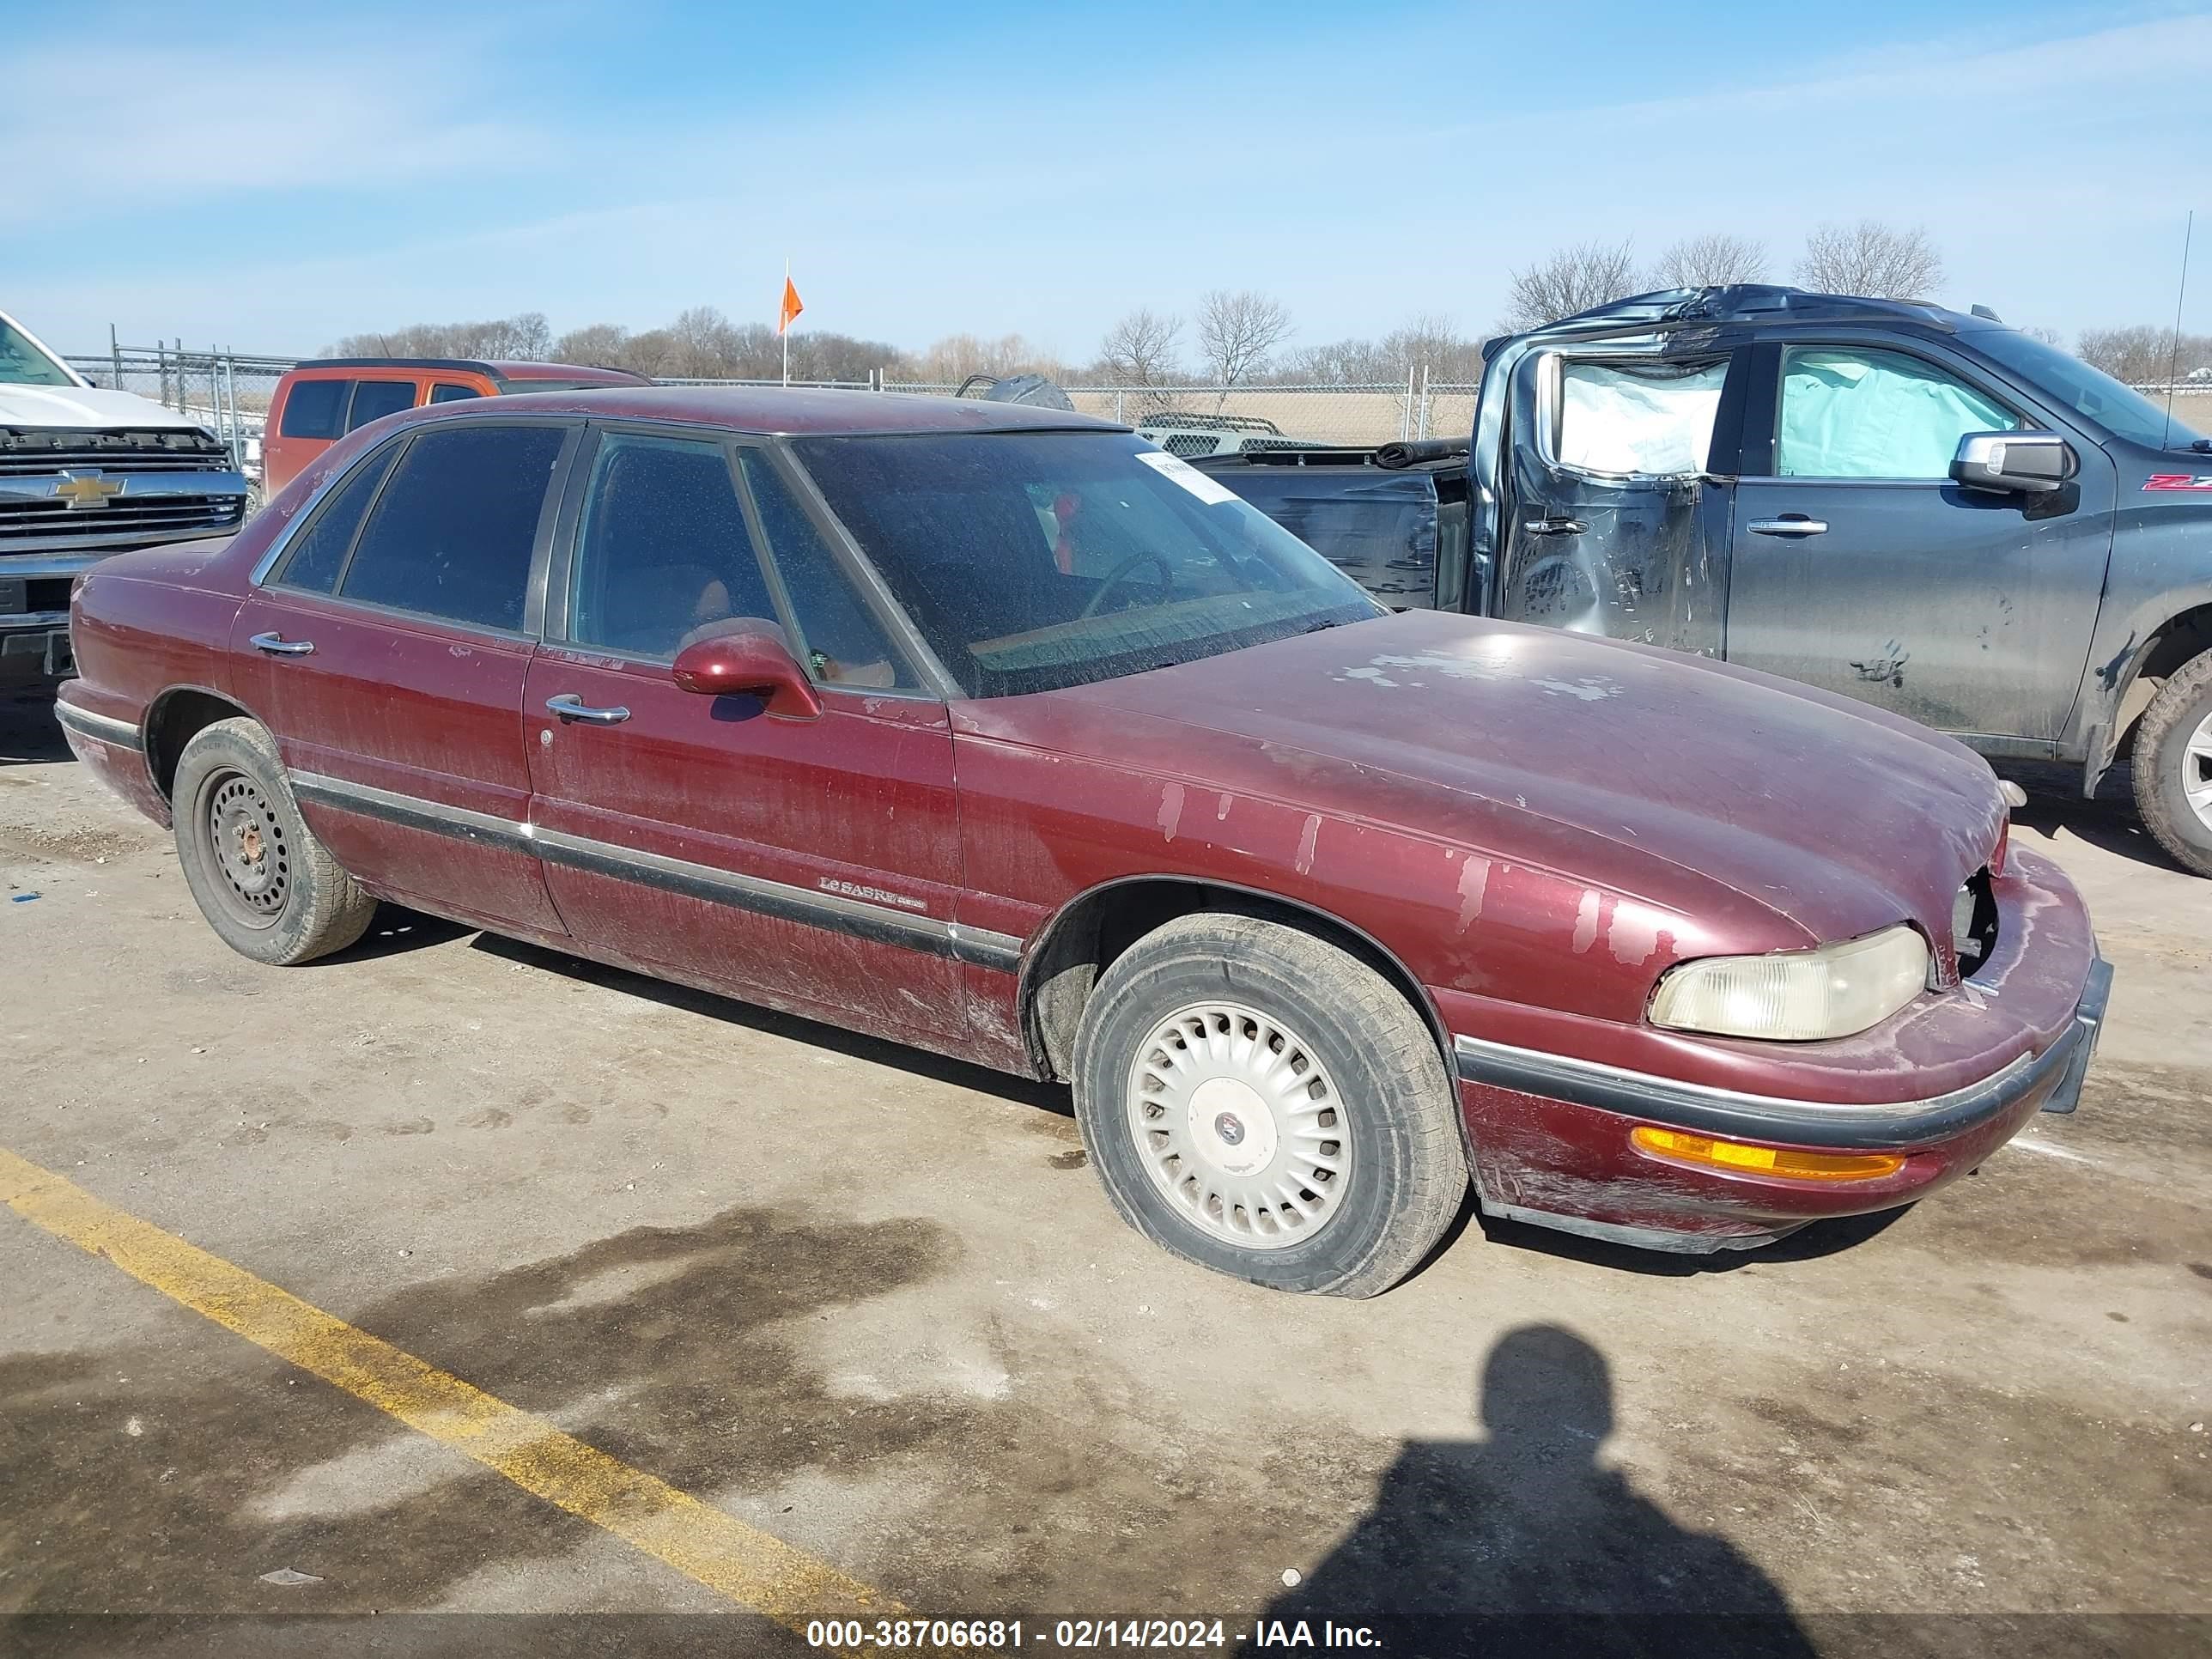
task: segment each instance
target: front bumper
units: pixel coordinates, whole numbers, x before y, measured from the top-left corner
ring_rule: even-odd
[[[2036,928],[1992,979],[1973,981],[1974,993],[1919,1024],[1921,1036],[1939,1019],[1960,1042],[1970,1042],[1978,1023],[1996,1026],[1999,1004],[2013,1029],[2029,1028],[2027,1045],[1973,1080],[1937,1094],[1869,1104],[1751,1092],[1671,1079],[1462,1036],[1454,1042],[1472,1164],[1486,1208],[1498,1215],[1648,1248],[1692,1252],[1757,1247],[1820,1218],[1862,1213],[1911,1202],[1972,1170],[2039,1111],[2071,1112],[2078,1101],[2105,1015],[2112,979],[2070,888],[2047,863],[2031,859],[2019,878],[2046,916],[2062,908],[2080,925]],[[1898,1153],[1900,1167],[1873,1179],[1814,1182],[1683,1164],[1640,1151],[1629,1138],[1639,1124],[1794,1152]]]

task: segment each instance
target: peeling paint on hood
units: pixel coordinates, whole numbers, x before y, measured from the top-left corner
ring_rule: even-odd
[[[1491,857],[1541,861],[1662,906],[1691,909],[1718,884],[1796,923],[1808,942],[1845,938],[1910,918],[1947,948],[1953,896],[1995,844],[2006,810],[1987,764],[1959,744],[1893,715],[1826,692],[1680,653],[1586,635],[1431,611],[1411,611],[1047,696],[1101,713],[1101,729],[1126,731],[1130,713],[1221,734],[1230,745],[1193,745],[1188,777],[1202,787],[1258,794],[1436,836]],[[1617,953],[1645,954],[1650,924],[1640,916],[1607,942]]]

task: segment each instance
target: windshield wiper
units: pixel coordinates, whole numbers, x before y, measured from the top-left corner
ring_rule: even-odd
[[[1313,623],[1300,631],[1304,634],[1310,634],[1341,625],[1340,622],[1335,619],[1324,619]]]

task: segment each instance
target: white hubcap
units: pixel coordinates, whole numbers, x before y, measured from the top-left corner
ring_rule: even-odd
[[[1280,1249],[1313,1235],[1335,1218],[1348,1189],[1353,1153],[1350,1129],[1331,1077],[1302,1038],[1280,1022],[1240,1004],[1209,1002],[1182,1009],[1159,1022],[1140,1046],[1128,1078],[1127,1122],[1136,1149],[1154,1185],[1193,1223],[1212,1236],[1245,1249]]]
[[[2182,784],[2185,799],[2201,823],[2212,829],[2212,715],[2208,715],[2197,727],[2189,738],[2184,751]]]

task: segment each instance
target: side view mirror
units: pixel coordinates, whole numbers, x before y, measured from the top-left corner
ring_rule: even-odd
[[[1950,477],[1962,487],[1994,493],[2037,495],[2056,490],[2076,477],[2080,465],[2079,456],[2065,439],[2055,433],[2030,430],[1965,434],[1950,467]]]
[[[755,618],[737,618],[711,625],[714,630],[682,647],[672,665],[674,682],[684,690],[708,696],[750,695],[762,698],[768,715],[807,720],[820,716],[823,706],[810,680],[788,648],[781,629],[774,623]]]

